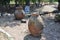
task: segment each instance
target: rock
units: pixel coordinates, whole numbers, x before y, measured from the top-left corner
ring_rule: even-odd
[[[57,9],[52,7],[52,6],[47,5],[43,7],[42,8],[42,12],[52,12],[53,11]]]
[[[0,32],[0,40],[8,40],[8,39],[7,35],[2,32]]]

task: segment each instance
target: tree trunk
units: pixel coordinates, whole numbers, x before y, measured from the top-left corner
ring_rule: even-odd
[[[58,0],[58,9],[60,12],[60,0]]]
[[[18,5],[18,0],[15,0],[15,5],[16,7],[20,5]]]
[[[30,6],[28,5],[30,5],[30,0],[26,0],[26,5]]]

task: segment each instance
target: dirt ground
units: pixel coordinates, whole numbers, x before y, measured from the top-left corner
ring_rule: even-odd
[[[49,15],[42,15],[43,21],[44,19],[45,27],[43,31],[42,36],[43,37],[34,37],[30,35],[28,34],[30,34],[28,28],[28,19],[26,19],[26,23],[21,23],[21,21],[19,20],[14,20],[14,16],[12,16],[12,15],[7,17],[7,16],[2,17],[4,18],[0,18],[0,27],[10,34],[10,36],[11,34],[14,39],[15,40],[60,40],[60,29],[59,31],[60,27],[60,23],[55,23],[53,19],[55,18],[53,18],[54,16],[55,15],[53,14],[50,15],[49,17]],[[51,16],[51,15],[54,15],[53,16]]]

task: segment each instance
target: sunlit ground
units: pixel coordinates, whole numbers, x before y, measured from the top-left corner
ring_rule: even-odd
[[[14,40],[40,40],[41,39],[41,40],[60,40],[60,31],[59,31],[60,30],[60,24],[59,23],[56,23],[54,22],[54,16],[56,15],[52,13],[50,14],[43,15],[41,16],[42,17],[45,24],[45,27],[42,34],[42,37],[41,38],[40,37],[33,37],[31,35],[29,35],[30,34],[28,29],[28,19],[26,19],[26,23],[21,23],[21,21],[20,20],[14,20],[14,15],[13,14],[10,14],[10,15],[7,14],[7,16],[5,14],[4,17],[0,17],[0,26],[4,30],[11,35]],[[48,8],[46,8],[44,9],[42,8],[44,10],[46,11],[46,10],[49,10],[49,11],[55,9],[54,6],[48,5],[47,7],[48,7]],[[50,8],[50,6],[51,6],[52,9],[50,9],[50,10],[48,8]],[[40,8],[37,11],[40,11]],[[49,7],[48,6],[49,6]]]

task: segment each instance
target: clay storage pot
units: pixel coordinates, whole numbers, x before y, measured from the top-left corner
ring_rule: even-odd
[[[42,32],[43,28],[43,24],[37,19],[38,15],[36,14],[32,14],[32,15],[29,20],[28,24],[28,28],[30,32],[33,36],[40,36]]]
[[[24,9],[21,7],[16,7],[15,16],[16,19],[20,20],[24,18],[24,15],[22,10]]]

